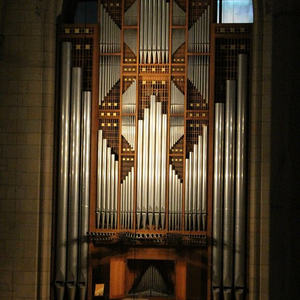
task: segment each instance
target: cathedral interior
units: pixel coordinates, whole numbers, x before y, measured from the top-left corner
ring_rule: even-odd
[[[261,0],[0,0],[0,300],[95,300],[99,299],[208,300],[258,300],[297,299],[299,292],[299,156],[299,39],[300,4],[296,1]]]

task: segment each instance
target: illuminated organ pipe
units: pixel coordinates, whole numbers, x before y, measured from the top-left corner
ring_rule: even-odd
[[[223,243],[223,275],[224,297],[231,294],[231,289],[233,281],[233,232],[234,210],[234,179],[235,181],[234,173],[235,141],[235,106],[236,80],[226,80],[226,98],[225,121],[225,149],[224,172],[224,219],[223,226],[224,224]]]
[[[61,86],[60,95],[61,108],[60,113],[60,129],[59,152],[59,165],[58,182],[57,219],[56,242],[56,261],[55,282],[56,298],[59,300],[63,300],[64,296],[66,276],[66,257],[67,235],[67,219],[68,201],[69,157],[69,139],[70,105],[71,67],[71,50],[72,46],[70,42],[64,42],[62,45]]]
[[[224,149],[224,103],[215,103],[215,123],[214,146],[214,177],[213,200],[213,242],[212,255],[213,259],[212,274],[212,281],[214,300],[219,299],[220,297],[220,289],[222,285],[222,237],[223,231],[222,227],[223,223],[223,171]]]
[[[88,243],[85,237],[88,231],[89,227],[89,188],[90,180],[89,182],[90,174],[90,147],[91,125],[91,92],[87,91],[83,92],[82,115],[82,135],[81,158],[81,178],[80,201],[80,234],[79,241],[80,249],[79,253],[78,274],[78,283],[80,294],[80,299],[83,300],[85,299],[87,291],[88,273]]]
[[[242,299],[245,287],[245,279],[246,237],[245,238],[246,230],[246,112],[247,90],[247,54],[238,54],[238,77],[237,100],[237,125],[236,148],[236,174],[235,197],[236,201],[235,206],[235,247],[234,251],[235,255],[234,262],[235,269],[234,270],[234,283],[236,292],[241,298],[236,295],[236,299]]]
[[[118,162],[116,159],[116,155],[112,153],[112,148],[108,146],[107,139],[104,139],[102,130],[98,130],[98,161],[97,184],[97,203],[96,212],[97,220],[96,224],[97,228],[112,228],[112,229],[116,228],[117,222],[117,201],[118,195],[117,191],[118,179]]]
[[[103,5],[104,4],[100,4],[100,36],[99,40],[100,46],[100,52],[105,53],[121,52],[120,51],[120,29],[119,27],[114,21],[111,17],[107,10]]]
[[[133,227],[133,214],[134,192],[134,167],[132,167],[121,184],[121,227],[127,229],[132,229]]]
[[[170,117],[170,149],[172,149],[175,144],[183,137],[184,133],[184,118],[182,117]]]
[[[208,5],[204,10],[200,17],[196,20],[196,22],[190,27],[189,32],[188,48],[189,52],[209,52],[209,48],[210,38],[209,34],[210,32],[210,6]]]
[[[133,81],[133,82],[123,94],[122,97],[122,112],[126,114],[127,113],[135,113],[136,101],[136,81]]]
[[[132,149],[135,149],[135,117],[133,116],[123,116],[122,119],[122,130],[121,128],[122,135],[126,140],[128,142]]]
[[[213,252],[213,291],[214,299],[232,299],[233,295],[233,288],[235,293],[235,299],[244,299],[245,289],[245,271],[246,223],[246,184],[245,180],[246,168],[246,150],[245,146],[246,132],[247,64],[247,56],[244,54],[238,54],[237,91],[237,98],[236,95],[236,80],[226,80],[226,86],[225,131],[224,128],[224,104],[216,104],[215,109],[216,113],[215,120],[214,186],[213,207],[213,237],[214,241]],[[225,132],[225,146],[224,143],[224,130]]]
[[[208,148],[207,137],[207,126],[202,124],[202,135],[198,136],[198,144],[194,144],[193,151],[189,152],[188,157],[185,162],[185,230],[206,230],[207,204],[207,152]]]
[[[72,300],[75,299],[76,292],[77,276],[78,250],[78,234],[79,218],[80,174],[80,129],[81,107],[81,97],[82,75],[82,69],[77,67],[72,69],[71,105],[71,116],[70,139],[70,167],[69,188],[69,199],[68,230],[68,239],[67,262],[67,285],[68,299]]]
[[[175,82],[171,81],[171,114],[175,114],[184,113],[184,95],[180,90],[174,83]]]
[[[144,120],[138,120],[138,142],[137,175],[137,228],[145,229],[154,226],[158,228],[159,226],[164,227],[165,212],[165,198],[166,188],[165,184],[166,178],[166,155],[167,119],[167,115],[162,114],[162,102],[156,102],[156,97],[152,94],[150,97],[150,107],[144,109]]]
[[[120,57],[118,56],[100,56],[99,61],[99,104],[100,106],[103,100],[104,102],[105,97],[107,97],[110,92],[120,79]]]
[[[140,53],[140,63],[168,63],[169,39],[169,3],[165,0],[141,0],[140,11]]]
[[[172,165],[169,165],[169,230],[180,230],[181,219],[182,207],[182,183],[178,175],[172,167]]]
[[[181,8],[176,2],[177,1],[173,1],[173,21],[172,21],[174,25],[185,25],[185,13]]]
[[[208,103],[209,95],[209,57],[207,56],[190,56],[188,62],[188,78],[193,85],[201,95],[203,99],[207,103]]]

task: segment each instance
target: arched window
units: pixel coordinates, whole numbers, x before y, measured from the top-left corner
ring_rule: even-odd
[[[217,23],[253,23],[253,5],[252,0],[218,0],[217,3]]]

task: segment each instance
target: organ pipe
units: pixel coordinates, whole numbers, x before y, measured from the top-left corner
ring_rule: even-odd
[[[214,146],[214,174],[213,197],[213,236],[212,259],[213,262],[212,267],[212,284],[214,291],[214,299],[219,299],[220,295],[220,288],[222,285],[222,238],[223,230],[222,226],[223,222],[223,168],[224,146],[224,103],[215,103],[215,123]]]
[[[122,112],[127,114],[134,113],[135,113],[136,101],[136,82],[135,80],[123,94],[122,97]]]
[[[224,237],[223,258],[223,286],[231,290],[233,277],[233,267],[232,269],[233,261],[233,223],[234,213],[233,209],[234,197],[234,168],[235,146],[235,102],[236,84],[235,80],[226,80],[226,98],[225,121],[225,152],[224,175],[224,232],[223,239]],[[225,298],[225,291],[224,296]]]
[[[80,293],[80,299],[83,300],[85,299],[87,290],[88,274],[88,243],[85,237],[88,231],[89,225],[89,195],[90,173],[90,147],[91,125],[91,92],[87,91],[83,92],[83,96],[82,113],[83,118],[82,123],[82,137],[81,160],[81,172],[80,211],[80,237],[79,241],[80,245],[79,254],[79,261],[78,268],[79,272],[78,277],[78,281]]]
[[[184,95],[177,87],[174,83],[175,82],[171,81],[171,114],[175,114],[184,113]]]
[[[123,228],[128,229],[133,229],[133,210],[134,204],[133,206],[134,200],[134,167],[131,167],[130,171],[128,173],[121,184],[121,224]]]
[[[61,83],[60,96],[60,128],[59,151],[59,165],[58,182],[57,221],[56,244],[56,263],[55,280],[56,296],[58,300],[63,300],[65,287],[64,287],[66,279],[66,255],[67,233],[67,218],[68,196],[68,184],[69,146],[69,132],[70,110],[70,95],[71,73],[71,50],[72,46],[70,42],[63,42],[62,45]]]
[[[101,105],[105,98],[106,97],[107,97],[114,87],[118,82],[120,78],[120,57],[118,56],[100,56],[99,61],[99,105]]]
[[[188,78],[189,80],[200,94],[201,94],[203,100],[207,103],[208,103],[209,97],[209,57],[207,56],[190,56],[188,62]]]
[[[69,206],[68,229],[67,278],[67,284],[68,296],[70,300],[75,299],[77,278],[78,242],[79,209],[79,191],[80,187],[79,183],[80,175],[80,128],[81,106],[81,96],[82,74],[81,68],[75,67],[72,70],[71,107],[71,117],[70,140],[70,170],[69,193]]]
[[[143,156],[140,156],[137,162],[137,204],[136,208],[137,212],[137,228],[139,229],[141,224],[141,220],[142,200],[142,177],[143,171],[142,173],[143,160]],[[143,153],[143,120],[138,120],[138,153]]]
[[[140,13],[140,63],[168,63],[169,39],[169,3],[165,0],[160,1],[156,0],[141,0]]]
[[[203,124],[202,129],[202,133],[203,137],[202,139],[203,143],[202,158],[203,158],[202,163],[202,226],[203,230],[206,230],[206,226],[207,208],[207,157],[208,145],[208,141],[207,126]]]
[[[237,99],[237,125],[236,148],[236,173],[235,196],[236,201],[235,206],[235,258],[234,263],[235,267],[234,271],[234,283],[236,288],[245,288],[245,258],[246,254],[245,247],[246,240],[245,236],[246,232],[246,112],[247,90],[247,55],[243,54],[238,54],[238,76]],[[243,294],[243,290],[239,292]]]
[[[118,162],[116,156],[112,151],[112,148],[108,146],[108,140],[103,138],[103,131],[98,129],[98,162],[97,185],[97,199],[96,216],[97,220],[96,224],[97,228],[116,228],[117,224],[117,207],[118,191],[117,187],[118,183]]]
[[[120,29],[118,26],[111,17],[107,10],[106,9],[103,5],[104,4],[100,4],[100,36],[99,40],[100,48],[100,52],[107,53],[120,52]]]
[[[196,21],[189,29],[189,33],[188,48],[190,52],[209,52],[210,34],[210,6],[208,5],[204,10],[203,12]]]
[[[144,229],[153,227],[158,228],[159,226],[164,227],[165,209],[165,195],[166,165],[166,151],[167,123],[167,115],[162,113],[162,103],[156,100],[156,95],[150,95],[150,107],[144,109],[144,119],[138,121],[138,145],[137,178],[137,227]]]
[[[193,151],[189,152],[188,157],[185,162],[185,230],[206,230],[207,200],[207,152],[208,148],[207,139],[207,126],[202,124],[202,135],[198,135],[198,144],[193,144]]]

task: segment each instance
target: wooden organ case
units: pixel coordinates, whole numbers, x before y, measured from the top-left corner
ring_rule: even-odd
[[[81,153],[90,152],[90,161],[86,185],[81,184],[85,178],[83,170],[79,188],[85,191],[89,188],[84,204],[78,202],[73,206],[86,207],[78,211],[79,218],[72,219],[68,212],[68,228],[67,239],[78,239],[78,250],[72,252],[72,246],[65,248],[56,245],[56,261],[68,267],[62,272],[56,265],[55,286],[67,284],[67,292],[55,291],[58,299],[85,299],[166,298],[171,299],[243,299],[233,295],[226,298],[225,282],[218,282],[218,276],[213,274],[215,269],[221,268],[213,257],[214,252],[226,257],[218,243],[218,238],[227,232],[218,228],[218,203],[215,177],[219,175],[213,165],[220,163],[214,156],[219,142],[216,138],[215,127],[221,128],[215,120],[215,106],[225,105],[228,93],[227,80],[238,80],[239,54],[250,54],[251,24],[215,24],[216,6],[215,1],[171,0],[98,0],[98,25],[62,25],[58,35],[60,43],[69,43],[72,69],[80,68],[82,72],[81,88],[90,92],[90,116],[82,116],[82,121],[90,119],[90,144],[86,143]],[[77,268],[76,275],[73,279],[69,261],[75,254],[75,261],[87,259],[83,272]],[[81,285],[85,287],[74,292],[70,286]],[[72,226],[79,229],[79,235],[72,234]],[[88,209],[88,223],[82,224]],[[237,288],[232,282],[228,289]],[[242,262],[246,266],[246,253]],[[246,286],[244,277],[242,291]]]

